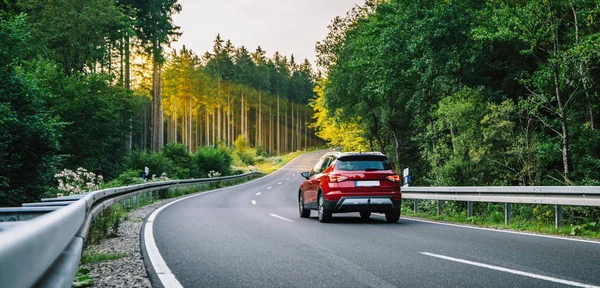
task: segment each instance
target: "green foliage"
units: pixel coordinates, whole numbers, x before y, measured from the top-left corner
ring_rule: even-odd
[[[66,167],[76,167],[81,166],[86,167],[90,170],[111,179],[117,176],[122,163],[122,159],[128,152],[127,142],[131,131],[131,119],[136,117],[138,101],[131,92],[119,87],[110,84],[110,78],[105,75],[92,75],[64,78],[54,88],[55,94],[62,96],[53,98],[52,103],[56,114],[60,116],[62,121],[66,122],[61,142],[63,154],[68,155],[65,162]]]
[[[124,166],[130,169],[139,170],[143,171],[147,167],[150,169],[148,177],[150,180],[154,175],[159,178],[164,172],[168,175],[172,175],[176,170],[175,166],[172,160],[168,158],[162,153],[155,153],[143,151],[134,150],[129,152],[126,156],[124,162]]]
[[[44,64],[34,62],[30,65],[23,65],[21,53],[27,37],[27,33],[23,31],[25,19],[22,15],[8,20],[0,14],[0,73],[0,163],[0,206],[17,206],[24,202],[31,202],[36,201],[43,196],[49,187],[53,186],[53,177],[60,163],[59,150],[59,140],[61,136],[60,121],[47,109],[47,101],[51,96],[48,92],[33,75],[32,71]]]
[[[101,262],[105,261],[116,260],[121,259],[126,257],[126,255],[122,253],[100,253],[94,254],[84,253],[82,256],[81,260],[81,264],[89,264]]]
[[[250,142],[245,135],[241,135],[235,140],[234,144],[235,152],[239,157],[244,164],[249,165],[253,165],[257,162],[255,158],[257,154],[257,150],[251,147],[251,143]]]
[[[191,175],[190,171],[192,158],[188,151],[188,149],[186,145],[178,143],[172,143],[164,146],[161,152],[166,158],[172,161],[174,168],[173,174],[168,174],[171,178],[188,179]]]
[[[353,140],[363,137],[371,149],[387,152],[397,168],[411,167],[416,185],[574,185],[600,178],[600,143],[598,90],[600,71],[593,63],[597,62],[597,40],[600,33],[600,25],[595,21],[600,15],[600,4],[588,0],[555,2],[541,1],[469,1],[459,4],[419,1],[390,1],[376,5],[369,3],[350,11],[345,18],[335,18],[326,39],[317,45],[318,63],[327,70],[327,77],[318,88],[319,97],[312,104],[317,120],[318,135],[331,143],[344,143],[336,139],[337,135],[355,135],[355,131],[360,131]]]
[[[230,154],[231,152],[225,147],[220,146],[216,147],[200,147],[192,156],[192,166],[193,164],[192,175],[195,178],[207,178],[210,171],[215,171],[220,173],[224,176],[231,175],[231,170],[232,158]]]
[[[76,274],[72,287],[90,287],[94,285],[93,279],[88,275],[90,271],[89,270],[89,269],[79,267]]]
[[[117,187],[128,186],[136,184],[140,184],[144,182],[144,181],[141,177],[142,169],[138,170],[133,169],[129,169],[119,175],[116,179],[114,179],[105,185],[103,185],[103,188],[108,188]]]
[[[109,208],[102,211],[99,216],[95,218],[90,228],[87,240],[88,244],[99,244],[101,240],[111,237],[116,237],[118,233],[119,226],[125,216],[126,211],[124,211],[122,206],[118,204],[114,204]]]

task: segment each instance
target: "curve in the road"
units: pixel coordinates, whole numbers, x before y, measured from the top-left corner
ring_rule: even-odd
[[[164,273],[165,287],[304,287],[312,286],[331,287],[598,287],[600,283],[600,244],[592,241],[572,241],[556,237],[525,234],[453,225],[443,225],[403,218],[399,223],[388,224],[382,215],[374,215],[367,221],[362,221],[357,213],[335,214],[331,224],[320,223],[314,216],[308,219],[300,218],[297,211],[297,190],[303,179],[298,172],[309,170],[319,157],[318,152],[296,158],[283,168],[265,177],[240,185],[198,194],[170,204],[154,212],[144,228],[145,247],[152,244],[163,262],[153,268],[160,279]],[[148,242],[147,233],[154,235]],[[173,278],[177,283],[171,284]]]

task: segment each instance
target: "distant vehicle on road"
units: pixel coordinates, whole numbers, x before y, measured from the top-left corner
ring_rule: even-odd
[[[334,152],[325,154],[317,163],[310,172],[302,172],[301,175],[306,179],[300,186],[298,193],[298,204],[300,217],[305,218],[310,217],[311,210],[317,210],[319,222],[330,222],[333,213],[359,212],[362,219],[368,219],[372,212],[384,212],[387,222],[394,223],[399,220],[401,199],[400,182],[401,177],[394,172],[385,155],[378,152],[348,152],[344,153]]]

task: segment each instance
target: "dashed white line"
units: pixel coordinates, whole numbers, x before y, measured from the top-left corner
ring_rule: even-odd
[[[289,219],[286,218],[275,214],[270,214],[270,216],[277,218],[281,220],[283,220],[289,222],[294,222],[293,220]]]
[[[286,178],[286,181],[290,179],[291,178]]]
[[[599,286],[590,285],[562,279],[556,278],[535,274],[512,269],[491,265],[480,263],[462,259],[441,255],[425,252],[420,252],[420,254],[447,260],[456,262],[475,266],[508,273],[548,281],[567,285],[579,287],[589,287],[600,288]]]
[[[267,190],[271,189],[273,187],[267,187]]]
[[[279,185],[283,183],[281,182],[276,183]]]
[[[256,201],[254,200],[251,201],[253,205],[256,205]]]
[[[295,174],[293,174],[292,177],[295,177]]]
[[[261,194],[261,192],[258,192],[254,195],[258,195],[257,196]]]

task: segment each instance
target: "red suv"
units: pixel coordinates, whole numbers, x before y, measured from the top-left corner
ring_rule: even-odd
[[[362,219],[368,219],[372,212],[384,212],[387,222],[394,223],[399,220],[400,214],[401,193],[400,188],[400,178],[392,169],[385,155],[375,152],[367,153],[328,153],[322,157],[310,172],[301,172],[302,176],[307,179],[301,184],[298,195],[299,213],[301,218],[309,218],[311,210],[318,210],[318,215],[320,222],[330,222],[333,213],[359,212]]]

